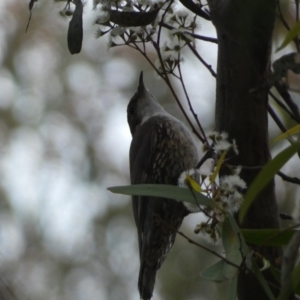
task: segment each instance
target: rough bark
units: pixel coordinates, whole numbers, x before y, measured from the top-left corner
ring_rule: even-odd
[[[209,0],[212,22],[216,26],[219,46],[218,58],[215,119],[216,119],[216,131],[224,131],[228,133],[230,138],[235,139],[239,150],[239,155],[231,160],[231,164],[240,165],[248,167],[263,166],[270,158],[268,142],[267,102],[268,90],[260,89],[255,93],[250,93],[251,89],[263,86],[264,78],[268,70],[273,29],[274,25],[276,0],[222,0]],[[279,228],[279,223],[277,206],[273,181],[258,197],[248,213],[244,223],[240,225],[245,228]],[[239,300],[268,299],[254,276],[247,274],[241,273],[239,277],[238,290],[238,296]],[[268,247],[258,251],[273,263],[281,254],[281,249]],[[242,176],[249,186],[259,171],[259,169],[243,169]],[[267,272],[266,277],[272,282],[272,278]],[[274,289],[274,293],[279,292]]]

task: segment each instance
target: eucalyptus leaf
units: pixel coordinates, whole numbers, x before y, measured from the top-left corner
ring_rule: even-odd
[[[229,216],[227,216],[233,230],[238,237],[240,242],[240,248],[242,252],[243,255],[246,256],[250,254],[249,248],[245,241],[244,237],[241,230],[236,221],[234,217],[230,214],[227,215]]]
[[[74,1],[75,5],[76,5],[72,18],[69,23],[68,33],[67,37],[68,45],[69,50],[72,55],[75,54],[80,53],[82,47],[83,33],[83,22],[82,18],[83,12],[83,4],[82,0],[78,0]]]
[[[291,157],[298,151],[299,145],[295,143],[279,153],[276,157],[268,162],[262,169],[256,177],[248,189],[244,198],[240,211],[239,216],[240,222],[242,222],[249,208],[257,196],[266,185],[271,181],[274,176]]]
[[[300,260],[294,269],[292,273],[292,278],[294,291],[298,294],[300,294]]]
[[[287,245],[295,232],[297,232],[297,230],[291,230],[293,229],[288,230],[280,229],[242,229],[241,231],[247,243],[254,245],[275,246],[280,246]]]
[[[205,270],[200,273],[201,276],[206,279],[211,281],[218,282],[222,282],[228,279],[223,275],[223,268],[225,263],[223,260],[219,260],[219,261]]]
[[[230,282],[228,293],[228,298],[226,299],[231,300],[236,300],[237,294],[237,288],[238,276],[236,276],[232,278]]]
[[[147,196],[167,198],[195,204],[197,200],[197,205],[212,206],[212,202],[210,198],[207,197],[200,193],[194,192],[196,191],[191,192],[188,188],[184,188],[171,185],[147,184],[137,184],[139,185],[120,186],[110,187],[107,189],[113,193],[128,195],[132,195]]]
[[[269,286],[257,265],[255,261],[253,259],[252,262],[252,269],[258,280],[266,293],[270,300],[275,300],[275,298]]]
[[[275,138],[271,141],[271,144],[273,144],[277,142],[287,138],[291,136],[292,135],[299,133],[300,128],[300,124],[297,124],[297,125],[291,128],[285,132],[281,134]]]
[[[128,11],[110,10],[110,21],[121,26],[126,27],[145,26],[154,22],[157,16],[160,9],[160,7],[155,7],[152,11],[144,12],[132,11]]]
[[[275,267],[272,265],[270,265],[270,270],[273,276],[276,280],[279,284],[281,279],[281,274],[280,270]]]
[[[282,49],[288,45],[291,41],[299,35],[300,31],[300,21],[298,21],[288,32],[284,40],[280,46],[276,51],[278,51]]]
[[[241,264],[242,260],[242,256],[240,250],[240,244],[239,239],[237,235],[232,228],[232,227],[228,218],[226,218],[223,224],[222,231],[222,239],[225,252],[227,260],[239,266]],[[238,269],[232,265],[228,264],[225,261],[223,271],[225,277],[229,279],[234,277],[238,274]]]

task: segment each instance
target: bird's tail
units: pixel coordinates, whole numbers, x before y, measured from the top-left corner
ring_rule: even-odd
[[[152,296],[157,271],[161,266],[174,243],[176,235],[176,232],[179,228],[185,215],[187,215],[187,210],[182,204],[164,199],[160,202],[167,202],[169,209],[172,213],[164,213],[162,217],[157,215],[152,219],[151,226],[144,231],[144,237],[142,242],[141,257],[141,261],[138,284],[141,299],[146,300],[150,300]]]
[[[143,300],[149,300],[151,299],[155,283],[157,268],[155,267],[149,268],[146,266],[141,265],[139,276],[138,285],[139,289],[140,297]]]

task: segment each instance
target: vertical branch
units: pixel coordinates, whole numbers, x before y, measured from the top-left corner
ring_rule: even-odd
[[[230,160],[230,164],[235,165],[251,166],[264,165],[271,158],[268,144],[268,128],[267,113],[268,89],[261,90],[255,95],[249,91],[258,86],[263,86],[263,77],[267,75],[270,57],[271,42],[275,19],[276,0],[265,1],[257,0],[231,0],[225,1],[209,0],[212,21],[216,28],[219,48],[218,55],[216,98],[216,129],[221,132],[226,131],[231,139],[235,139],[239,150],[239,155]],[[279,217],[273,181],[261,192],[251,207],[245,220],[241,226],[245,228],[279,228]],[[240,300],[264,300],[268,298],[254,275],[241,272],[239,276],[238,287],[238,296]],[[260,254],[265,257],[273,264],[281,254],[281,249],[269,247],[260,248]],[[241,175],[249,187],[259,171],[254,169],[243,169]],[[265,278],[272,283],[276,284],[272,275],[264,271]],[[276,295],[278,291],[269,285]]]

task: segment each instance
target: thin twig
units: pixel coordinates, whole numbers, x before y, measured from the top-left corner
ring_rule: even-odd
[[[194,126],[184,109],[172,85],[168,77],[165,67],[160,50],[159,43],[160,45],[161,26],[159,26],[159,30],[157,39],[156,43],[150,36],[154,49],[156,50],[163,71],[162,73],[158,73],[165,81],[172,93],[174,98],[183,114],[190,126],[193,132],[199,139],[203,144],[205,141],[204,139],[199,133]],[[167,11],[173,2],[171,1],[167,8],[165,13],[163,15],[161,20],[163,21],[164,18]]]
[[[209,148],[205,153],[203,157],[201,159],[197,164],[195,168],[197,169],[200,168],[207,159],[212,158],[212,157],[214,150],[211,148]]]
[[[287,106],[283,103],[270,91],[269,90],[269,94],[278,105],[293,119],[296,120],[294,116],[289,110]]]
[[[296,103],[294,102],[289,93],[286,85],[285,84],[280,82],[281,81],[276,81],[274,85],[280,95],[292,112],[294,116],[294,118],[299,124],[300,122],[300,116],[299,109]]]
[[[285,181],[296,184],[300,185],[300,179],[296,177],[291,177],[285,174],[280,171],[278,171],[277,174],[279,176]]]
[[[247,170],[252,170],[254,171],[259,170],[263,168],[263,166],[246,166],[240,165],[241,168]],[[228,166],[230,168],[236,168],[236,167],[235,165],[225,164],[225,166]]]
[[[275,122],[282,132],[286,132],[287,130],[277,115],[273,109],[270,105],[269,103],[268,106],[268,111],[271,116]]]
[[[218,253],[205,246],[202,245],[193,240],[186,235],[180,231],[179,231],[171,225],[169,224],[161,218],[160,217],[160,221],[164,223],[166,225],[173,231],[184,238],[190,243],[203,249],[216,256],[221,259],[228,264],[231,265],[240,270],[244,269],[243,268],[230,261]]]
[[[187,91],[186,88],[183,78],[181,70],[180,63],[178,64],[179,78],[180,81],[184,92],[190,109],[199,128],[207,145],[208,145],[208,141],[206,135],[200,122],[198,118],[198,116],[195,112],[193,108]],[[180,53],[179,51],[178,57],[179,63],[180,61]]]
[[[187,43],[187,45],[194,54],[200,61],[209,71],[213,77],[216,77],[217,74],[215,72],[212,68],[212,66],[205,62],[205,61],[199,54],[195,49],[190,43]]]
[[[184,34],[187,34],[196,39],[197,39],[213,43],[218,44],[218,40],[216,38],[208,37],[192,33],[188,31],[184,31]],[[161,21],[159,23],[160,27],[161,26],[171,30],[176,29],[176,28],[172,26]]]
[[[290,27],[284,17],[281,9],[280,2],[281,1],[277,1],[277,5],[279,14],[279,16],[278,16],[280,20],[283,24],[285,28],[289,31],[290,29]]]
[[[167,7],[161,18],[161,22],[163,22],[164,18],[166,15],[169,9],[173,3],[174,0],[172,0],[167,6]],[[159,48],[160,42],[160,38],[161,34],[162,26],[159,26],[157,39],[156,43],[158,48]]]
[[[206,12],[202,10],[202,6],[204,6],[200,4],[200,6],[192,1],[193,0],[179,0],[183,6],[187,8],[189,10],[194,13],[198,16],[199,16],[205,19],[206,20],[210,21],[211,20],[210,16],[211,15]]]
[[[155,67],[155,65],[149,58],[146,53],[145,47],[143,52],[140,48],[135,41],[134,43],[133,41],[134,46],[133,46],[128,43],[126,43],[125,39],[123,39],[127,46],[129,46],[131,48],[136,50],[142,54],[146,59],[155,71],[160,75],[160,74],[159,70]],[[123,46],[121,45],[115,45],[118,46]],[[144,42],[143,45],[144,46]],[[128,37],[128,34],[127,35]]]
[[[283,25],[287,30],[287,31],[291,31],[289,30],[291,29],[289,25],[285,19],[282,12],[280,4],[280,1],[277,1],[277,5],[279,14],[278,18],[279,18]],[[296,37],[293,39],[293,43],[294,42],[298,52],[299,52],[299,44],[298,37]],[[298,0],[295,0],[296,4]],[[298,10],[297,8],[296,11]]]

